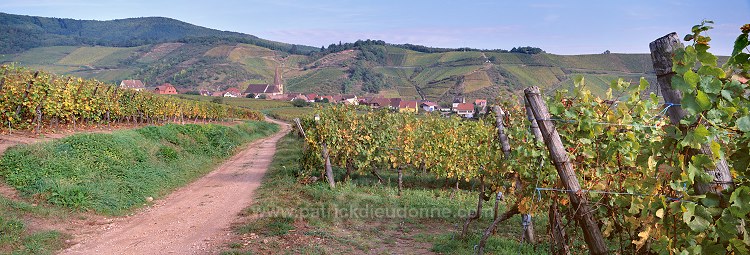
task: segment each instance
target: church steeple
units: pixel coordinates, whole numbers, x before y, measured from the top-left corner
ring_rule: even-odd
[[[278,89],[281,94],[285,93],[284,92],[282,78],[281,67],[279,66],[277,66],[275,72],[274,80],[274,84]]]

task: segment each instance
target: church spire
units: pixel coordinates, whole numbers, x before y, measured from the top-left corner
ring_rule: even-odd
[[[274,80],[274,84],[278,89],[281,94],[283,94],[284,93],[282,79],[281,67],[279,66],[277,66],[275,72]]]

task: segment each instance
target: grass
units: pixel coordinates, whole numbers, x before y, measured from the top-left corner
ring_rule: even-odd
[[[251,252],[255,254],[411,254],[429,252],[444,254],[473,254],[473,248],[480,238],[479,233],[489,224],[492,217],[491,204],[487,203],[481,220],[471,224],[470,234],[466,240],[459,240],[456,236],[468,212],[474,208],[477,193],[470,191],[475,183],[461,183],[462,190],[443,188],[444,179],[438,180],[412,171],[404,178],[405,188],[403,196],[397,196],[395,173],[381,170],[381,175],[387,182],[382,185],[377,183],[377,179],[366,173],[355,174],[349,183],[338,182],[335,190],[330,189],[326,183],[320,181],[303,185],[298,178],[303,172],[300,168],[302,145],[301,139],[290,134],[281,139],[277,147],[277,152],[260,188],[256,192],[255,203],[244,211],[242,222],[233,227],[236,234],[228,245],[228,252]],[[497,235],[490,238],[486,250],[491,254],[545,254],[545,243],[534,247],[519,244],[518,240],[521,234],[520,217],[516,216],[501,224]],[[545,217],[536,217],[538,238],[543,239]],[[343,169],[335,169],[337,181],[342,179]],[[244,243],[242,248],[230,245],[233,243]],[[383,215],[378,215],[378,210],[382,211]]]
[[[0,162],[0,174],[6,183],[20,191],[22,196],[60,207],[83,211],[91,210],[103,214],[119,215],[145,203],[147,197],[160,197],[206,173],[244,144],[275,132],[279,126],[265,122],[248,122],[237,126],[203,125],[177,125],[153,126],[130,130],[116,131],[110,134],[78,134],[50,142],[19,146],[6,151]]]
[[[290,122],[295,118],[301,118],[312,116],[314,112],[314,109],[310,107],[285,107],[283,108],[276,108],[268,110],[263,112],[273,118],[285,121]]]
[[[223,98],[223,103],[230,105],[249,109],[259,111],[278,108],[293,107],[292,103],[287,101],[267,100],[262,99],[244,98]],[[178,97],[194,100],[203,101],[210,101],[216,98],[216,97],[194,95],[178,95]]]
[[[52,218],[56,220],[60,220],[67,216],[69,213],[58,208],[49,208],[30,204],[25,202],[10,200],[4,197],[0,196],[0,254],[52,254],[56,251],[64,247],[64,241],[67,237],[66,235],[56,231],[38,229],[34,230],[30,229],[24,219],[28,217],[43,218]]]

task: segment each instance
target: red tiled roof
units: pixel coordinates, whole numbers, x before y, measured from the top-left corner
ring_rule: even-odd
[[[401,101],[399,104],[399,108],[409,108],[416,109],[418,105],[418,103],[417,101],[413,101],[409,100],[410,101]]]
[[[473,111],[474,109],[474,105],[467,103],[459,103],[457,107],[455,108],[459,111]]]
[[[367,102],[371,105],[376,105],[380,107],[386,107],[390,105],[390,99],[386,98],[374,98]]]
[[[129,89],[133,89],[146,88],[141,80],[123,80],[121,84],[125,86],[123,88]]]
[[[160,94],[176,94],[176,90],[174,86],[169,83],[165,83],[161,85],[156,87],[155,92],[159,93]]]

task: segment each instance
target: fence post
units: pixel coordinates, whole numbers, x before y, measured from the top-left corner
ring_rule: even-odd
[[[672,87],[671,80],[675,73],[672,69],[673,65],[672,58],[675,49],[683,47],[677,34],[673,32],[655,40],[649,44],[653,65],[661,92],[666,103],[680,104],[683,97],[681,92]],[[698,194],[714,193],[720,195],[722,190],[730,189],[733,179],[731,175],[725,158],[721,157],[715,164],[715,169],[705,169],[706,173],[714,177],[713,183],[705,183],[697,181],[695,185],[695,189]],[[680,120],[688,114],[682,107],[675,105],[671,105],[667,110],[667,115],[669,116],[671,124],[684,131],[684,125],[680,125]],[[711,158],[714,158],[709,144],[702,144],[700,150],[690,150],[688,156],[699,154],[707,155]]]
[[[548,221],[549,221],[548,226],[551,236],[552,245],[550,246],[552,254],[560,254],[567,255],[571,254],[568,244],[568,238],[564,228],[562,228],[562,221],[558,210],[558,206],[554,198],[550,206]],[[528,100],[524,98],[524,102],[527,118],[530,123],[530,129],[535,138],[538,143],[544,143],[544,139],[538,124],[535,118]]]
[[[302,137],[306,139],[306,135],[304,129],[301,124],[301,122],[299,118],[294,118],[293,120],[295,123]]]
[[[524,90],[525,97],[528,101],[534,116],[538,123],[545,143],[550,153],[551,158],[554,163],[561,181],[568,192],[572,206],[576,209],[574,216],[582,231],[590,253],[596,255],[609,253],[608,249],[604,240],[600,229],[597,223],[591,215],[592,210],[586,197],[582,195],[581,188],[576,176],[575,172],[563,145],[560,137],[550,117],[547,107],[540,94],[539,88],[534,86]]]
[[[332,171],[332,167],[330,162],[330,158],[327,146],[325,142],[321,140],[322,150],[322,154],[324,162],[325,168],[325,174],[328,181],[331,189],[335,189],[335,180]],[[320,121],[320,116],[316,113],[314,119],[316,123]]]
[[[510,157],[510,147],[509,140],[507,135],[504,131],[504,119],[506,115],[500,106],[494,105],[492,109],[496,116],[496,125],[498,132],[498,136],[500,140],[501,144],[501,148],[506,158]],[[533,226],[532,218],[530,214],[522,214],[522,220],[523,236],[522,241],[530,243],[535,243],[534,227]],[[516,176],[516,190],[521,190],[523,187],[519,176]]]

